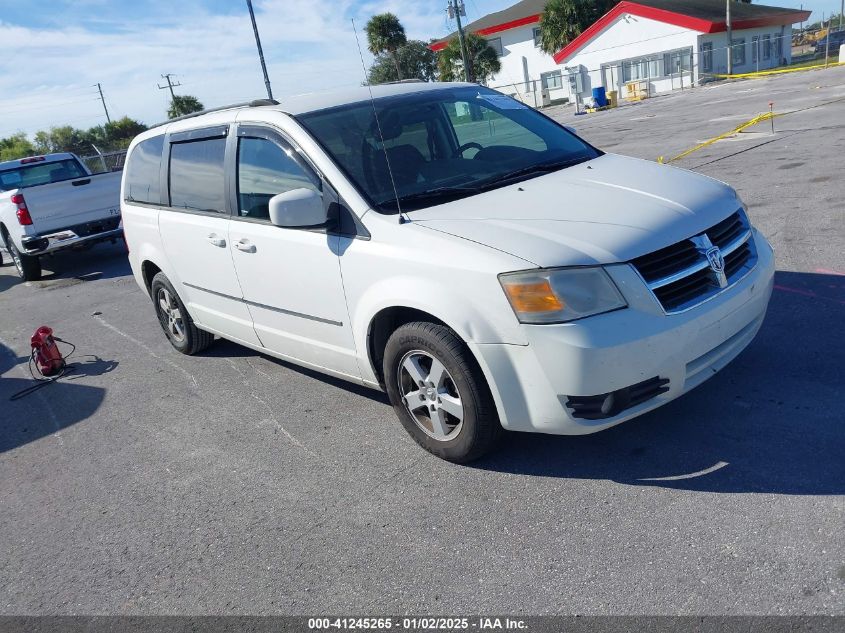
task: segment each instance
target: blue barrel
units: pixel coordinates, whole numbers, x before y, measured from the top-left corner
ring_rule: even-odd
[[[592,89],[592,97],[595,103],[596,107],[603,107],[607,106],[607,101],[605,87],[601,86]]]

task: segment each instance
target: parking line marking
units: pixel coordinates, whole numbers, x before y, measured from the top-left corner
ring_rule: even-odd
[[[706,469],[692,473],[674,476],[650,478],[642,478],[638,481],[672,481],[690,479],[712,473],[724,467],[729,465],[727,462],[721,461]]]
[[[227,358],[228,362],[232,367],[241,377],[243,383],[249,390],[249,395],[263,406],[268,412],[270,416],[269,420],[273,422],[278,430],[294,445],[313,457],[319,457],[317,454],[310,450],[300,441],[296,438],[283,427],[276,417],[273,409],[270,405],[251,389],[251,385],[243,371],[237,365],[233,359]],[[252,367],[251,363],[247,359],[247,363]]]
[[[178,371],[190,379],[194,386],[199,389],[196,378],[189,372],[172,361],[166,358],[160,356],[151,350],[147,345],[109,323],[98,314],[93,317],[103,326],[111,330],[141,348],[154,358],[165,363]]]

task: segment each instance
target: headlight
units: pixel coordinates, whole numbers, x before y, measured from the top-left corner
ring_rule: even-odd
[[[600,267],[551,269],[499,274],[500,282],[508,299],[520,322],[530,324],[562,323],[626,307],[626,302],[608,274]]]

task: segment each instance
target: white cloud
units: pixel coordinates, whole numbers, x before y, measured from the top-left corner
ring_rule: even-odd
[[[164,119],[168,94],[156,87],[162,73],[173,72],[181,84],[176,93],[195,95],[208,107],[266,96],[246,5],[240,15],[212,15],[195,2],[151,2],[155,14],[116,23],[110,15],[96,16],[100,0],[90,0],[83,5],[70,5],[70,11],[86,11],[85,20],[68,20],[68,26],[59,25],[66,15],[56,14],[55,27],[31,28],[0,22],[0,40],[4,43],[0,60],[0,122],[0,137],[19,130],[29,132],[67,123],[83,128],[106,121],[93,84],[101,82],[112,118],[126,115],[151,123]],[[322,89],[361,84],[364,74],[349,17],[354,15],[367,65],[371,61],[361,29],[372,14],[389,10],[399,15],[410,37],[422,39],[444,35],[446,28],[441,2],[360,1],[344,0],[255,0],[257,18],[275,98]]]

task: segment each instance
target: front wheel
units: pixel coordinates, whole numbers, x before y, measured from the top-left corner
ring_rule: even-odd
[[[503,431],[499,422],[489,389],[480,369],[464,343],[454,332],[445,326],[424,322],[414,322],[402,326],[393,333],[387,343],[384,356],[384,374],[387,393],[397,415],[408,433],[425,449],[443,459],[457,463],[466,463],[479,458],[494,448]]]
[[[155,310],[162,328],[174,348],[185,355],[193,355],[207,348],[214,340],[214,335],[196,327],[190,315],[169,280],[163,273],[159,272],[154,277],[151,284],[151,294]]]

